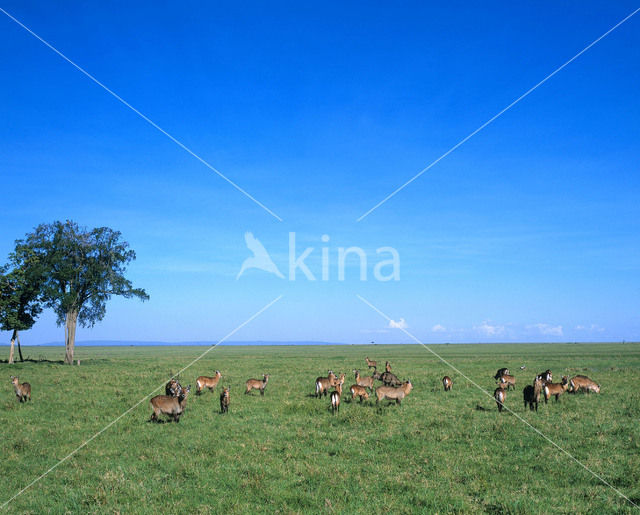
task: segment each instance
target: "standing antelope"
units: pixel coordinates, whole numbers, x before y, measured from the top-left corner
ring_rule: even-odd
[[[159,415],[162,414],[166,414],[177,423],[186,406],[186,401],[191,387],[190,385],[185,389],[176,397],[167,395],[158,395],[152,398],[150,401],[153,411],[151,417],[151,421],[160,422]]]
[[[369,368],[374,368],[374,370],[377,366],[377,362],[376,361],[372,361],[367,357],[366,356],[365,360]]]
[[[542,373],[537,375],[536,378],[540,378],[542,380],[543,384],[552,382],[552,373],[550,369],[547,369],[546,371]]]
[[[263,396],[269,378],[269,374],[263,374],[263,379],[261,380],[254,379],[250,379],[246,381],[246,389],[245,394],[249,394],[252,390],[252,389],[256,389],[260,390],[260,394]]]
[[[179,382],[174,377],[165,385],[165,394],[168,396],[177,397],[182,393],[183,389]]]
[[[509,371],[508,368],[501,368],[500,370],[499,368],[494,377],[495,380],[498,380],[501,376],[505,375],[509,375]]]
[[[391,371],[391,366],[389,361],[386,361],[385,366],[385,371],[390,373]]]
[[[442,380],[444,389],[444,391],[450,391],[452,388],[453,383],[450,377],[449,376],[445,376]]]
[[[499,380],[500,384],[502,385],[506,385],[507,391],[511,386],[514,390],[515,388],[516,380],[514,376],[510,375],[502,375]]]
[[[569,385],[567,376],[563,376],[561,383],[545,383],[543,388],[545,403],[546,404],[551,396],[555,396],[556,403],[558,401],[559,396],[567,390]]]
[[[413,386],[410,380],[403,383],[401,387],[384,386],[378,387],[375,392],[377,397],[376,404],[380,401],[386,399],[395,400],[397,404],[401,404],[402,399],[410,393],[413,387]]]
[[[332,370],[328,370],[328,377],[318,377],[315,382],[315,395],[317,398],[322,396],[323,392],[326,398],[328,390],[332,385],[333,387],[336,377]]]
[[[543,380],[539,377],[535,377],[533,385],[527,385],[523,390],[524,407],[526,410],[527,404],[532,412],[535,404],[535,411],[538,412],[538,404],[540,399],[540,395],[543,389]]]
[[[14,386],[16,396],[19,402],[26,402],[27,398],[30,402],[31,398],[31,385],[27,382],[20,384],[17,376],[10,376],[11,381]]]
[[[569,383],[570,387],[568,391],[574,393],[582,390],[588,393],[592,392],[600,393],[600,385],[599,385],[589,378],[583,375],[577,375],[571,379]]]
[[[200,395],[204,388],[208,388],[212,392],[214,391],[221,377],[221,374],[219,370],[216,370],[214,377],[201,376],[197,378],[196,383],[196,395]]]
[[[366,388],[360,385],[355,384],[350,386],[350,392],[352,395],[352,402],[357,397],[359,397],[361,403],[363,400],[368,400],[369,396],[369,395],[366,390]]]
[[[393,373],[389,372],[384,372],[381,376],[382,383],[386,386],[392,386],[397,387],[402,385],[402,382]]]
[[[335,391],[331,392],[330,397],[332,413],[335,415],[336,412],[339,412],[340,401],[342,392],[342,386],[344,382],[345,375],[341,373],[340,379],[337,380],[335,384]]]
[[[507,394],[505,389],[504,388],[504,384],[500,384],[500,385],[494,392],[494,397],[496,401],[497,405],[498,411],[501,412],[504,406],[504,404],[506,400],[506,396]]]
[[[359,372],[358,370],[354,370],[355,376],[355,380],[357,385],[360,386],[367,388],[371,391],[373,391],[374,378],[373,376],[367,377],[362,377]]]
[[[222,392],[220,395],[220,405],[221,413],[227,413],[228,411],[229,406],[230,402],[230,398],[229,387],[224,387]]]

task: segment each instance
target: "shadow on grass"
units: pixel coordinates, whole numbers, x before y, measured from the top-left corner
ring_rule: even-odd
[[[35,359],[31,358],[27,358],[22,361],[16,361],[12,364],[27,363],[38,363],[59,364],[64,364],[64,360],[51,360],[43,358]],[[4,360],[0,360],[0,364],[8,364],[8,359],[2,359]]]

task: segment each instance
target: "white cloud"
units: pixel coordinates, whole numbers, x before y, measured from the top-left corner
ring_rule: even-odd
[[[605,330],[604,328],[596,324],[591,324],[590,326],[586,326],[580,325],[576,326],[575,329],[581,331],[600,332],[604,332]]]
[[[491,325],[488,321],[484,321],[480,326],[474,326],[474,330],[486,336],[497,336],[505,334],[505,327],[500,325]]]
[[[446,330],[446,328],[440,324],[437,324],[432,327],[432,332],[445,332]]]
[[[408,326],[404,318],[400,318],[398,321],[390,320],[388,326],[389,328],[406,329]]]
[[[528,325],[526,329],[537,329],[541,335],[555,336],[563,336],[563,329],[561,325],[555,326],[549,324],[541,323],[537,323],[539,324]]]

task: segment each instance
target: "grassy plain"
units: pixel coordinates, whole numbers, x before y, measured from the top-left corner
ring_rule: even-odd
[[[419,345],[371,346],[217,347],[182,374],[181,382],[195,387],[195,377],[222,371],[222,384],[231,386],[231,406],[228,415],[219,415],[219,391],[191,397],[180,423],[150,424],[149,397],[4,508],[11,513],[263,513],[422,513],[443,512],[534,513],[633,513],[633,506],[507,411],[499,415],[494,401]],[[640,344],[438,345],[431,347],[491,394],[496,386],[492,377],[498,367],[508,366],[517,378],[517,390],[508,394],[507,406],[639,505],[640,499]],[[116,418],[165,383],[169,376],[206,351],[205,347],[79,347],[80,367],[43,361],[1,366],[5,378],[1,405],[0,446],[2,457],[1,505]],[[397,376],[412,379],[414,390],[401,406],[343,402],[339,415],[331,416],[328,399],[314,399],[314,379],[330,369],[347,373],[346,387],[352,383],[354,367],[366,373],[365,356],[381,361],[390,360]],[[532,413],[523,409],[522,389],[536,373],[551,368],[557,381],[563,375],[586,374],[602,385],[601,395],[565,395]],[[32,384],[33,402],[18,405],[9,381],[11,373]],[[265,396],[242,394],[245,379],[271,373]],[[63,348],[24,348],[30,358],[60,360]],[[445,394],[440,381],[445,374],[453,378],[453,390]]]

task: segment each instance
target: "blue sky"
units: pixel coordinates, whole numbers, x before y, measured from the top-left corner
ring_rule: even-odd
[[[93,5],[82,3],[6,2],[2,7],[280,216],[279,222],[79,72],[0,12],[0,169],[5,197],[0,207],[0,256],[6,256],[18,239],[39,223],[68,218],[87,226],[108,226],[121,231],[138,255],[128,272],[132,281],[152,295],[150,302],[111,300],[105,320],[91,330],[79,328],[78,339],[215,340],[227,334],[280,294],[283,298],[233,336],[234,340],[318,340],[357,343],[408,342],[408,337],[355,297],[359,294],[425,342],[544,341],[612,341],[640,339],[640,177],[638,164],[640,124],[640,14],[636,15],[361,222],[358,217],[638,7],[633,2],[529,2],[519,6],[407,3],[400,5],[353,3],[347,5],[152,3]],[[296,232],[297,256],[307,247],[315,248],[307,262],[318,281],[281,279],[254,268],[235,280],[248,251],[243,238],[247,230],[260,240],[280,270],[287,276],[289,232]],[[374,281],[378,247],[392,246],[400,256],[400,281]],[[368,281],[360,281],[357,260],[349,258],[344,281],[337,281],[338,247],[360,246],[367,255]],[[49,312],[22,339],[27,345],[63,339]],[[322,246],[329,255],[329,281],[320,280]]]

